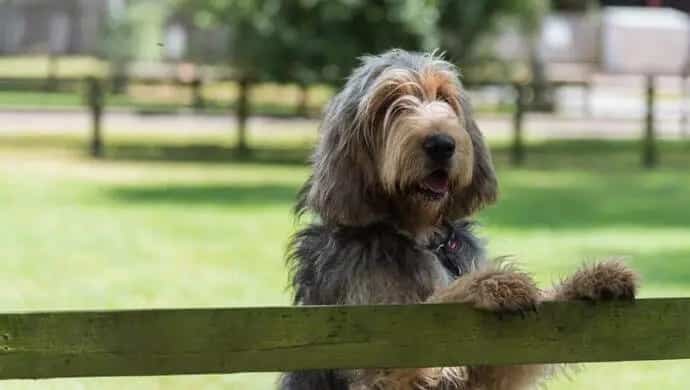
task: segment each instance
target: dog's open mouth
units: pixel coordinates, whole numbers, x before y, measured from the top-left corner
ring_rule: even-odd
[[[445,197],[448,192],[450,186],[448,172],[444,170],[440,169],[433,172],[420,182],[417,187],[417,192],[423,196],[426,200],[438,201]]]

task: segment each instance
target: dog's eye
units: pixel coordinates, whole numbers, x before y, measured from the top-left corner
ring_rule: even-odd
[[[439,98],[439,100],[451,106],[453,106],[453,100],[451,97],[444,95],[440,95]]]

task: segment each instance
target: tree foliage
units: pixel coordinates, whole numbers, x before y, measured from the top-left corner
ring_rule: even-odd
[[[475,0],[471,1],[439,0],[439,17],[438,24],[441,45],[453,60],[459,63],[466,63],[476,59],[479,51],[478,45],[482,37],[495,31],[499,27],[500,23],[510,17],[514,18],[523,32],[530,33],[538,28],[540,18],[547,6],[547,0]]]
[[[227,58],[239,81],[238,120],[240,150],[245,147],[244,138],[246,118],[249,113],[248,91],[252,82],[263,80],[282,82],[294,82],[302,86],[317,83],[341,84],[363,54],[377,53],[393,48],[420,50],[440,47],[447,52],[452,60],[465,61],[473,55],[480,37],[494,29],[503,15],[519,14],[527,26],[534,25],[539,8],[546,0],[474,0],[470,1],[448,0],[178,0],[178,11],[190,15],[199,29],[224,29],[227,33]]]
[[[228,54],[232,65],[239,72],[248,77],[276,81],[295,81],[301,84],[320,82],[338,83],[343,80],[360,55],[367,53],[375,53],[395,47],[417,50],[423,49],[433,34],[429,26],[434,26],[436,16],[433,1],[424,0],[257,0],[183,0],[180,6],[195,14],[196,25],[208,27],[222,25],[230,27]]]

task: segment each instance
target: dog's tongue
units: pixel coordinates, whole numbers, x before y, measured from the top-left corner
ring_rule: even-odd
[[[433,173],[426,178],[424,182],[425,186],[431,190],[438,193],[443,193],[448,192],[449,186],[449,179],[447,173],[440,171],[438,171]]]

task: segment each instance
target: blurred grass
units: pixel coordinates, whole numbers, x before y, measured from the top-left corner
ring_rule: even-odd
[[[121,131],[109,133],[106,160],[94,161],[85,156],[85,141],[74,134],[0,134],[0,207],[4,228],[0,238],[0,257],[4,262],[5,281],[0,287],[0,310],[95,309],[208,306],[282,305],[289,302],[282,256],[289,235],[297,228],[289,214],[295,192],[309,172],[305,164],[314,129],[304,129],[290,134],[256,133],[251,140],[258,150],[249,158],[232,154],[231,135],[148,134]],[[482,234],[489,238],[491,255],[513,255],[545,286],[572,271],[584,261],[605,256],[626,256],[645,279],[641,296],[690,296],[690,143],[661,142],[662,167],[651,172],[639,168],[638,145],[631,141],[584,141],[545,141],[529,145],[527,165],[518,169],[507,166],[508,149],[504,142],[492,141],[502,188],[501,201],[481,214]],[[549,389],[685,389],[690,361],[592,364],[569,379],[561,377]],[[5,389],[66,388],[271,389],[273,374],[137,378],[82,379],[2,382]]]
[[[50,69],[50,60],[48,56],[42,56],[34,55],[32,56],[6,56],[0,57],[0,77],[13,78],[39,78],[46,77]],[[108,69],[108,64],[93,57],[85,56],[62,56],[57,58],[57,71],[56,76],[66,78],[84,77],[88,75],[99,76],[105,75]]]

